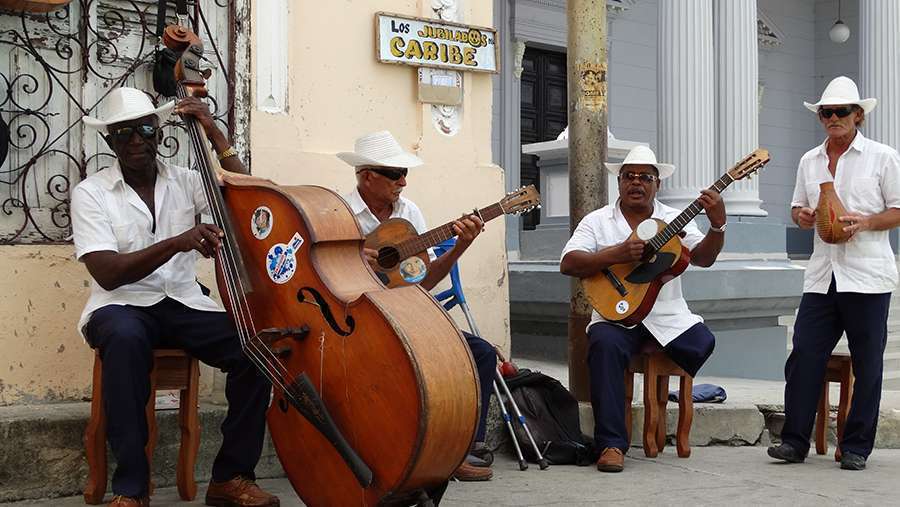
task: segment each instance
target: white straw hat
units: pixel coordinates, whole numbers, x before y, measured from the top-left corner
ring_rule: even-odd
[[[337,157],[354,167],[365,166],[375,166],[408,168],[420,166],[424,163],[419,157],[405,151],[389,131],[378,131],[356,139],[353,152],[345,152],[337,153]]]
[[[658,163],[655,153],[649,147],[642,145],[638,145],[631,149],[622,163],[605,163],[608,170],[614,174],[618,175],[623,166],[633,164],[642,164],[651,165],[657,168],[660,179],[664,179],[672,175],[675,170],[675,166],[671,164]]]
[[[828,84],[823,93],[819,102],[815,103],[804,102],[804,104],[811,112],[818,113],[819,106],[834,105],[845,105],[854,104],[860,106],[866,114],[873,110],[877,103],[877,99],[873,98],[860,99],[858,88],[855,82],[851,79],[845,76],[840,76],[835,78]]]
[[[175,106],[175,102],[171,101],[158,108],[154,106],[149,96],[144,92],[138,89],[127,87],[121,87],[114,90],[103,100],[103,120],[85,115],[82,120],[85,124],[98,130],[103,133],[108,133],[107,127],[112,124],[135,119],[153,114],[159,118],[160,124],[164,122]]]

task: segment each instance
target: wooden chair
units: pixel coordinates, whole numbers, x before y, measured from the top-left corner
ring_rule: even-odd
[[[181,432],[181,440],[176,472],[177,476],[177,489],[182,500],[190,501],[195,498],[197,490],[194,471],[200,441],[198,412],[199,362],[181,349],[159,349],[154,351],[154,366],[150,376],[151,394],[146,410],[149,434],[146,450],[148,461],[152,463],[152,456],[158,437],[155,413],[156,390],[180,390],[179,424]],[[84,439],[89,469],[88,480],[84,490],[84,499],[87,504],[99,504],[103,502],[107,484],[106,425],[102,394],[102,362],[98,351],[94,359],[91,413],[84,435]]]
[[[827,364],[825,379],[824,379],[817,412],[815,437],[816,449],[817,454],[822,455],[828,453],[828,446],[826,435],[830,410],[829,395],[829,382],[838,382],[840,386],[840,396],[837,414],[836,429],[836,436],[837,444],[834,457],[836,461],[840,461],[841,457],[840,443],[842,438],[845,424],[852,400],[852,393],[854,381],[851,358],[849,354],[837,353],[831,355]]]
[[[639,353],[633,356],[625,374],[626,416],[626,425],[629,443],[631,439],[634,373],[642,373],[644,377],[644,410],[643,443],[644,452],[647,457],[656,457],[658,453],[663,451],[666,443],[666,407],[668,399],[669,376],[680,376],[679,401],[679,416],[676,435],[676,448],[679,457],[686,458],[690,456],[689,436],[693,417],[693,405],[692,396],[693,378],[677,365],[656,345],[651,343]]]

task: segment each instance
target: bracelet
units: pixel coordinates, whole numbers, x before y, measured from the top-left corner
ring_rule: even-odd
[[[238,154],[234,147],[232,146],[231,146],[218,155],[218,160],[222,161],[227,158],[234,156]]]

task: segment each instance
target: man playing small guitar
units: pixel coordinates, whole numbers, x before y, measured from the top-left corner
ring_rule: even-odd
[[[693,377],[713,351],[715,339],[701,317],[691,313],[682,295],[680,279],[676,277],[662,286],[657,299],[648,315],[637,326],[627,327],[606,321],[594,310],[587,332],[589,344],[588,361],[590,376],[591,400],[595,422],[595,447],[602,452],[597,464],[598,470],[606,472],[618,472],[624,469],[624,454],[629,446],[625,424],[624,372],[632,355],[640,350],[645,341],[652,340],[659,344],[672,360]],[[627,156],[623,164],[606,163],[607,169],[618,176],[619,199],[615,204],[608,205],[585,216],[563,250],[560,265],[561,274],[581,278],[590,278],[613,265],[641,261],[648,241],[632,238],[632,232],[649,217],[670,223],[680,212],[655,200],[661,180],[672,175],[675,169],[673,165],[657,163],[655,154],[646,146],[636,146]],[[706,268],[714,263],[723,245],[726,220],[725,208],[719,193],[705,188],[698,200],[707,213],[711,226],[705,237],[693,222],[686,223],[681,241],[689,250],[692,264]]]
[[[383,222],[391,218],[402,218],[411,223],[420,234],[427,231],[425,219],[419,208],[411,201],[400,195],[407,184],[406,177],[409,168],[422,165],[423,161],[413,154],[406,152],[389,132],[381,131],[364,136],[356,140],[354,152],[337,153],[339,158],[355,168],[357,185],[353,191],[344,197],[349,204],[364,234],[368,235]],[[438,258],[429,250],[432,261],[426,275],[424,263],[420,266],[401,266],[401,270],[410,282],[418,283],[429,291],[448,274],[454,264],[482,231],[483,223],[478,216],[470,215],[456,221],[452,228],[457,237],[456,246]],[[493,379],[497,361],[495,348],[482,338],[463,332],[474,358],[479,374],[481,401],[481,411],[475,441],[475,449],[483,448],[485,434],[485,423]],[[474,457],[467,458],[453,476],[462,481],[488,480],[493,476],[488,463]],[[377,269],[377,251],[368,248],[364,251],[373,267]]]

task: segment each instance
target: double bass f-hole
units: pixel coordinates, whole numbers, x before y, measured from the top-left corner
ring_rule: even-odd
[[[297,298],[300,303],[311,303],[316,305],[319,309],[326,321],[333,330],[341,336],[349,336],[355,329],[355,320],[349,315],[345,318],[346,330],[339,325],[332,312],[330,306],[318,291],[310,287],[303,287],[297,291]],[[312,298],[314,302],[307,301],[304,291],[308,292]]]

